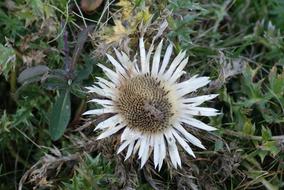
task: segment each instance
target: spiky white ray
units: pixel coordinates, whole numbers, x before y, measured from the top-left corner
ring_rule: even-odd
[[[146,50],[145,50],[143,37],[139,39],[140,56],[141,70],[142,73],[144,74],[149,72],[149,64],[147,64],[146,59]]]
[[[146,63],[149,67],[149,72],[150,70],[150,61],[152,53],[154,49],[153,40],[152,43],[147,53],[146,58]]]
[[[217,94],[209,94],[211,95],[196,96],[198,97],[189,98],[185,98],[180,101],[183,103],[193,103],[189,105],[191,105],[194,104],[192,105],[197,106],[205,102],[206,101],[212,100],[213,99],[217,97],[219,95]]]
[[[115,47],[114,49],[116,56],[121,64],[124,66],[124,62],[123,57],[121,52],[119,52]]]
[[[183,70],[186,65],[188,61],[188,57],[185,59],[184,59],[176,69],[173,74],[169,80],[169,83],[172,84],[184,74]]]
[[[125,160],[127,160],[131,155],[134,147],[135,141],[132,141],[129,145],[126,156],[125,155]]]
[[[111,81],[115,84],[119,84],[119,78],[118,74],[113,71],[110,69],[101,64],[98,64],[99,67],[103,69],[104,72]]]
[[[123,61],[125,66],[127,69],[127,73],[130,77],[133,76],[137,76],[135,75],[139,74],[139,69],[138,69],[135,61],[131,62],[133,61],[130,61],[129,57],[123,52],[122,51],[122,56],[124,61]]]
[[[107,93],[109,95],[113,97],[114,96],[116,96],[116,92],[114,91],[117,91],[113,88],[110,88],[106,85],[103,83],[99,82],[95,82],[96,85],[100,87],[101,87],[103,93]]]
[[[181,161],[178,151],[176,144],[175,138],[174,138],[172,133],[171,130],[169,130],[165,132],[165,136],[167,141],[168,149],[168,150],[172,164],[173,164],[174,168],[177,168],[177,166],[181,167]]]
[[[137,132],[133,131],[130,129],[126,127],[123,132],[121,136],[121,141],[122,143],[118,150],[118,154],[122,151],[129,145],[137,140],[141,138],[141,136],[142,136],[140,132]],[[138,144],[137,142],[136,144]]]
[[[90,87],[85,87],[88,91],[88,93],[95,93],[103,97],[114,98],[116,95],[114,91],[110,88],[107,88],[103,89],[98,87],[94,85]]]
[[[184,136],[186,140],[190,142],[192,144],[200,148],[205,149],[205,147],[203,146],[201,141],[197,138],[184,129],[181,124],[176,124],[174,127],[176,130],[180,132],[180,135],[181,133],[183,137]]]
[[[139,156],[139,158],[141,158],[143,153],[144,153],[144,151],[148,146],[147,140],[147,136],[146,135],[142,135],[141,139],[141,143],[138,154]]]
[[[83,115],[99,115],[107,113],[113,113],[114,108],[112,107],[104,107],[106,108],[98,109],[89,110],[83,113]]]
[[[118,59],[120,63],[124,68],[126,71],[126,72],[129,71],[131,64],[133,67],[133,65],[129,58],[124,52],[120,52],[116,49],[114,47],[114,49],[116,56]]]
[[[92,99],[89,101],[87,102],[92,102],[100,104],[104,106],[110,106],[114,105],[114,102],[112,100],[102,99]]]
[[[125,124],[120,124],[116,126],[113,126],[109,128],[102,133],[97,137],[97,140],[99,140],[110,136],[117,132],[121,129],[125,127]]]
[[[163,39],[159,44],[155,52],[153,59],[152,67],[151,72],[153,76],[157,76],[158,73],[160,60],[162,47],[163,41]]]
[[[172,133],[176,139],[183,148],[188,154],[193,156],[194,158],[195,156],[192,150],[185,140],[183,140],[185,139],[181,137],[175,130],[171,130]]]
[[[105,79],[100,77],[96,77],[97,80],[98,78],[98,81],[104,84],[110,88],[115,88],[115,84]]]
[[[103,89],[100,88],[94,85],[89,87],[85,87],[88,91],[88,93],[95,93],[101,96],[104,96],[105,94],[103,90]]]
[[[150,136],[146,135],[146,137],[145,135],[141,142],[140,149],[138,155],[139,153],[139,158],[141,158],[141,169],[144,166],[149,156],[150,140]],[[140,152],[141,149],[141,154]]]
[[[164,75],[163,78],[170,81],[170,78],[177,67],[181,62],[184,58],[185,56],[185,52],[180,52],[175,59],[174,59],[169,68]]]
[[[189,125],[193,127],[201,129],[207,131],[213,131],[217,129],[215,128],[210,126],[196,119],[188,117],[189,116],[181,116],[181,117],[180,121]]]
[[[192,78],[184,82],[179,83],[173,86],[176,86],[176,92],[178,97],[181,97],[192,92],[193,92],[198,89],[206,85],[210,82],[209,77],[200,77],[196,78]]]
[[[126,78],[127,78],[127,75],[124,68],[122,67],[120,63],[115,60],[111,55],[107,54],[106,55],[111,63],[115,66],[117,72],[118,72],[123,76]]]
[[[166,68],[170,60],[171,54],[172,54],[173,46],[171,43],[167,48],[166,52],[164,56],[162,64],[158,74],[159,74],[159,76],[163,75]]]
[[[158,134],[154,136],[154,164],[155,168],[158,166],[160,158],[161,154],[160,156],[161,150],[161,138],[163,138],[161,134]]]
[[[122,122],[122,118],[117,114],[99,123],[94,130],[96,130],[100,129],[100,130],[108,128],[111,126],[114,126]]]
[[[185,114],[187,114],[191,116],[214,116],[219,115],[218,110],[217,110],[213,108],[201,107],[197,107],[185,106],[183,112]]]
[[[127,146],[130,146],[128,145],[132,142],[128,141],[124,141],[120,146],[117,151],[117,154],[121,153]]]
[[[161,135],[160,138],[160,144],[161,142],[160,146],[161,144],[160,148],[160,152],[159,165],[158,163],[159,167],[158,169],[160,170],[163,164],[163,160],[165,159],[166,155],[166,146],[164,136],[165,135]]]
[[[139,148],[141,145],[142,138],[139,138],[136,143],[133,150],[133,154],[136,154],[139,149]]]
[[[131,129],[127,128],[123,131],[123,132],[121,136],[121,142],[127,140],[125,141],[130,141],[139,139],[142,135],[143,134],[138,131],[135,131]]]

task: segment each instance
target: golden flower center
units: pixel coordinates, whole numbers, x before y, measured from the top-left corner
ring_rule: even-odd
[[[169,122],[172,115],[173,115],[171,111],[172,105],[169,101],[168,96],[168,92],[163,85],[159,80],[148,75],[139,75],[135,77],[130,79],[123,84],[119,89],[119,97],[117,103],[117,107],[119,112],[122,116],[126,122],[126,123],[129,128],[136,129],[142,132],[148,132],[153,133],[158,132],[164,130],[170,126]]]

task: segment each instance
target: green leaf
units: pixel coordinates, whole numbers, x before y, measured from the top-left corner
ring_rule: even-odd
[[[32,80],[33,81],[40,81],[43,75],[47,73],[48,73],[49,69],[47,66],[43,65],[39,65],[29,68],[26,69],[21,72],[18,77],[18,82],[24,84],[22,83],[28,82]]]
[[[262,150],[264,150],[269,151],[272,155],[274,158],[280,151],[280,150],[277,144],[277,142],[273,141],[269,141],[265,142],[262,146]]]
[[[71,86],[70,91],[72,94],[80,98],[84,98],[86,95],[86,93],[79,84],[73,83]]]
[[[74,81],[75,83],[79,83],[84,80],[88,78],[92,73],[93,71],[93,67],[95,66],[96,62],[94,59],[89,56],[84,56],[84,63],[80,68],[79,66],[76,73],[76,77]]]
[[[224,144],[222,140],[217,140],[215,143],[214,151],[219,151],[224,149]]]
[[[9,132],[10,130],[9,131],[9,126],[10,126],[12,122],[10,120],[6,112],[6,110],[3,111],[5,112],[3,112],[1,117],[0,118],[0,134],[3,134],[3,132]]]
[[[268,76],[269,82],[269,88],[273,91],[267,93],[272,93],[271,97],[278,96],[280,97],[282,94],[284,90],[284,69],[281,74],[277,74],[277,67],[275,66],[273,66]]]
[[[49,90],[55,90],[55,89],[59,90],[63,90],[67,88],[68,88],[68,80],[66,80],[66,72],[64,70],[60,69],[55,69],[53,70],[49,70],[49,74],[46,80],[44,81],[43,86],[45,88]]]
[[[263,150],[259,150],[257,151],[258,153],[259,158],[260,156],[261,162],[262,164],[265,158],[269,153],[268,151]]]
[[[58,98],[53,106],[50,119],[50,123],[49,130],[52,140],[57,140],[63,135],[66,128],[69,122],[71,113],[70,97],[70,93],[69,90],[65,90],[61,91]]]
[[[254,99],[254,101],[260,101],[261,98],[263,98],[263,94],[261,90],[261,85],[263,81],[264,80],[259,80],[258,82],[254,82],[254,78],[255,78],[258,71],[259,71],[260,67],[256,68],[257,69],[252,69],[251,67],[247,65],[243,73],[243,89],[242,89],[244,93],[248,96],[248,99]]]
[[[265,141],[269,141],[270,140],[272,135],[270,129],[263,126],[262,125],[262,130],[261,131],[263,140]]]
[[[247,120],[246,120],[244,125],[243,130],[244,133],[249,135],[253,135],[255,131],[255,127],[251,122],[249,119]]]
[[[49,76],[45,81],[44,80],[43,87],[47,89],[48,90],[59,90],[66,89],[66,88],[68,84],[66,80],[65,81],[60,78],[59,78],[55,76]]]
[[[14,69],[15,65],[16,61],[15,63],[16,58],[15,53],[13,49],[13,48],[6,47],[1,44],[0,45],[0,76],[3,73],[5,77],[6,80],[8,80],[8,75],[11,70]]]
[[[261,180],[262,184],[267,188],[265,189],[272,190],[277,190],[280,188],[276,185],[274,185],[270,182],[267,180],[263,179]]]
[[[18,126],[22,127],[26,125],[27,126],[32,126],[31,121],[31,120],[34,116],[30,109],[26,107],[23,106],[23,107],[17,109],[16,113],[13,116],[13,120],[12,118],[13,123],[11,124],[15,127],[19,127]]]
[[[218,52],[216,50],[209,47],[201,46],[195,46],[190,49],[192,52],[192,53],[197,54],[209,56],[214,56],[218,55]]]
[[[30,5],[32,9],[33,13],[36,17],[43,18],[44,16],[44,5],[42,1],[40,0],[29,0],[28,2]]]

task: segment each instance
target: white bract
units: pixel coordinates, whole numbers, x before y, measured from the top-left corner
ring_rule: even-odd
[[[125,150],[125,160],[137,153],[143,167],[153,152],[153,165],[160,170],[163,164],[164,159],[168,155],[174,167],[181,166],[181,161],[178,150],[177,143],[189,154],[194,157],[195,156],[189,144],[205,149],[200,140],[188,132],[186,128],[190,127],[208,131],[212,131],[216,129],[194,118],[194,116],[214,116],[219,114],[217,110],[212,108],[203,107],[199,106],[204,102],[215,98],[217,94],[204,95],[193,97],[188,97],[189,94],[206,85],[210,82],[209,77],[200,77],[194,76],[187,80],[179,83],[178,79],[185,73],[183,70],[189,60],[182,51],[170,62],[173,48],[172,43],[168,46],[162,60],[161,55],[163,41],[161,41],[154,53],[154,47],[152,44],[148,52],[145,51],[143,38],[139,39],[140,56],[140,60],[137,64],[137,60],[131,61],[125,53],[115,50],[117,60],[110,55],[106,55],[114,67],[114,71],[99,63],[109,80],[103,78],[97,77],[98,82],[92,86],[87,88],[89,93],[95,93],[103,97],[89,100],[102,106],[102,108],[86,111],[84,115],[99,115],[107,113],[113,113],[111,117],[101,122],[94,129],[103,131],[97,138],[102,139],[117,133],[121,133],[121,144],[117,152],[120,153]],[[151,61],[152,53],[154,54]]]

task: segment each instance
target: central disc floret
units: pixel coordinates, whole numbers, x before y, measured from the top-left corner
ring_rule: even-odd
[[[172,106],[168,98],[168,91],[164,87],[159,80],[148,75],[139,75],[129,80],[119,88],[119,97],[117,102],[117,106],[118,110],[122,116],[125,120],[129,128],[136,129],[142,132],[149,132],[153,133],[157,132],[162,131],[169,127],[169,122],[172,115],[171,108]]]

